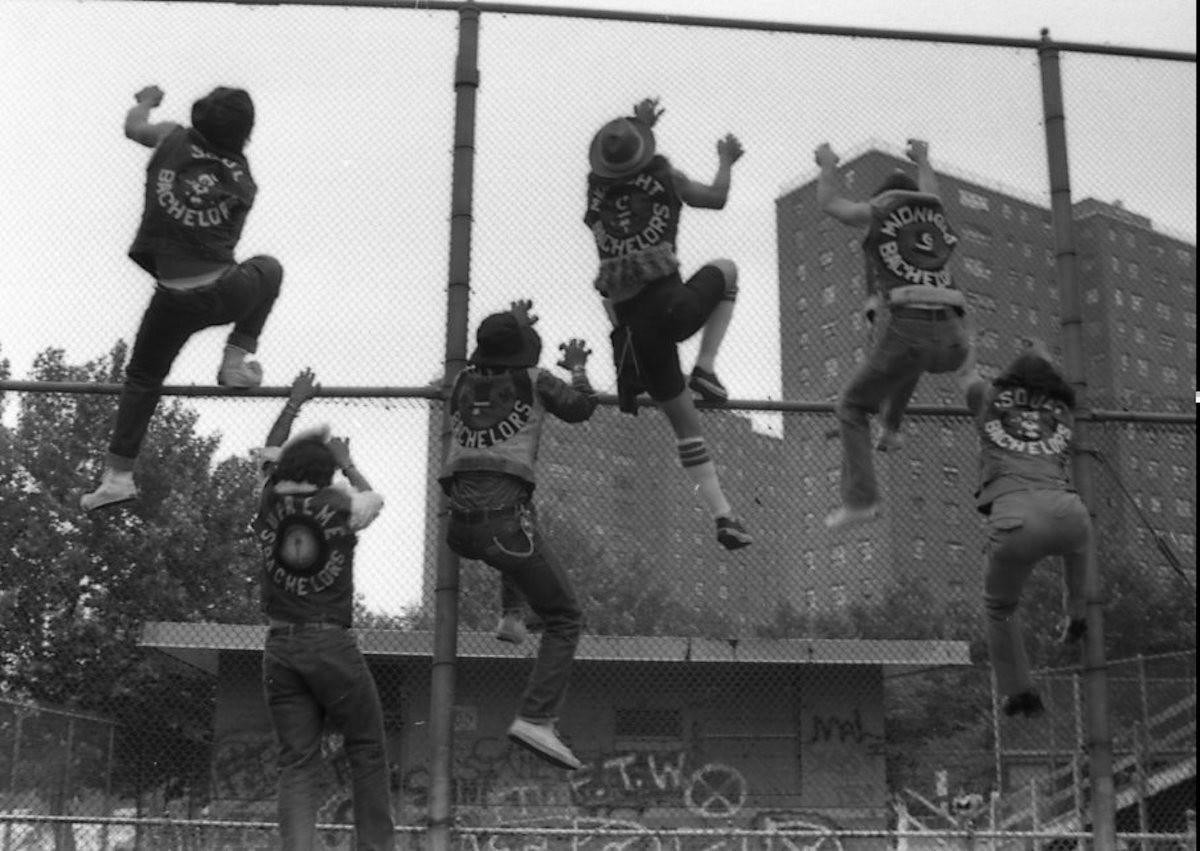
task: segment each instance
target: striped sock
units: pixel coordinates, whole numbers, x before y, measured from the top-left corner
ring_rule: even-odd
[[[732,510],[722,491],[714,464],[709,455],[704,437],[682,439],[677,442],[679,458],[685,472],[695,484],[702,500],[714,518],[730,515]]]

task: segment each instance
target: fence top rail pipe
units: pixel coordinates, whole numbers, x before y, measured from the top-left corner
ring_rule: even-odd
[[[416,387],[374,386],[323,386],[316,389],[315,397],[329,399],[379,399],[412,398],[439,401],[443,398],[441,389],[433,384]],[[789,400],[730,399],[720,404],[697,400],[697,408],[749,412],[802,413],[834,413],[836,403]],[[120,395],[123,384],[107,382],[0,380],[0,391],[93,395]],[[246,389],[193,384],[189,385],[167,385],[162,388],[163,396],[230,398],[286,398],[290,393],[290,386],[264,386]],[[1102,422],[1123,422],[1196,427],[1196,415],[1164,412],[1142,412],[1095,410],[1080,410],[1075,417],[1079,420]],[[972,416],[966,407],[922,405],[911,405],[907,410],[908,415],[959,418]],[[600,393],[598,399],[601,405],[616,406],[619,398],[614,394]],[[639,408],[652,408],[656,405],[645,395],[638,398]]]
[[[638,12],[608,9],[595,9],[567,6],[535,6],[517,3],[499,3],[489,2],[467,3],[450,0],[167,0],[178,3],[230,3],[240,5],[309,6],[381,8],[405,8],[420,11],[459,11],[470,6],[482,13],[576,18],[773,32],[941,43],[953,43],[1006,48],[1040,49],[1049,48],[1067,52],[1100,54],[1196,63],[1196,53],[1126,46],[1050,40],[1046,38],[1019,38],[967,34],[807,24],[791,22],[683,15],[655,12]]]

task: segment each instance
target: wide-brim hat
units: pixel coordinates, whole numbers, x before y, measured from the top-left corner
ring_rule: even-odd
[[[592,171],[600,177],[614,179],[630,176],[644,168],[655,155],[655,138],[651,127],[630,118],[618,118],[607,123],[594,135],[589,152],[589,160]]]
[[[511,312],[488,315],[481,321],[476,333],[477,346],[469,359],[470,363],[481,366],[506,367],[527,367],[537,365],[541,351],[541,338],[533,328],[520,322]]]

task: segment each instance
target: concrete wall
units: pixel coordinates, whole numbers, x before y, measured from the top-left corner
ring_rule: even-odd
[[[458,667],[454,781],[459,825],[706,827],[757,828],[790,824],[871,828],[885,827],[882,682],[879,666],[756,665],[723,663],[578,662],[559,728],[587,767],[573,774],[557,770],[509,744],[505,736],[530,666],[527,659],[463,660]],[[258,653],[221,653],[213,767],[214,815],[274,818],[274,743],[261,691]],[[421,824],[429,797],[428,659],[389,660],[371,657],[388,720],[397,822]],[[345,767],[336,735],[328,737],[322,817],[339,822],[349,809]],[[490,846],[522,844],[506,836]]]

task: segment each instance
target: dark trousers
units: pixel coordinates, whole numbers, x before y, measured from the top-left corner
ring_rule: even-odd
[[[227,342],[250,352],[255,352],[259,337],[280,290],[283,272],[279,261],[261,254],[233,267],[214,284],[192,290],[178,292],[158,285],[143,316],[128,364],[109,451],[114,455],[131,460],[136,458],[161,395],[161,389],[172,364],[187,341],[194,333],[211,326],[235,323]]]
[[[389,851],[395,847],[382,708],[375,683],[351,631],[341,627],[323,628],[302,627],[290,632],[273,628],[268,632],[263,661],[264,693],[279,746],[279,787],[277,807],[283,847],[291,851],[308,851],[319,847],[316,833],[322,734],[327,718],[342,734],[350,772],[355,831],[355,848],[359,851]]]
[[[537,659],[523,695],[519,716],[530,721],[546,721],[555,719],[564,699],[583,621],[581,612],[568,577],[549,551],[536,529],[532,511],[525,508],[523,518],[515,508],[512,514],[471,523],[462,521],[451,514],[447,537],[448,546],[461,557],[481,560],[497,570],[518,589],[544,626]]]

